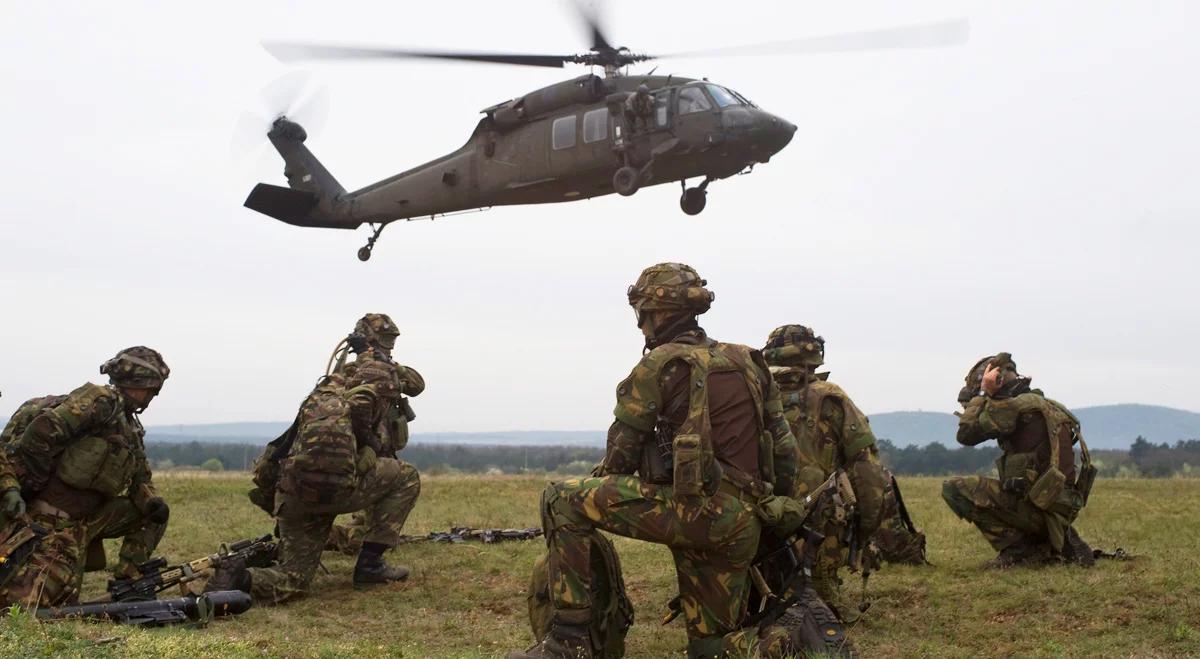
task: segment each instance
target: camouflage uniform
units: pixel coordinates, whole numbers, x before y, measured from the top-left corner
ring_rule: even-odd
[[[419,477],[412,466],[389,457],[376,457],[383,449],[376,434],[386,409],[395,404],[399,394],[400,383],[395,367],[382,361],[361,362],[344,388],[359,453],[356,486],[351,496],[328,503],[312,503],[288,490],[286,468],[275,497],[275,513],[279,534],[278,565],[270,568],[245,568],[239,565],[221,567],[208,586],[232,587],[247,590],[258,603],[277,604],[300,596],[308,590],[337,515],[364,510],[365,529],[354,580],[359,584],[359,575],[366,558],[378,561],[383,549],[398,545],[403,526],[419,494]],[[398,568],[396,576],[385,579],[392,582],[408,575],[406,569]],[[367,552],[371,545],[378,547],[378,553]]]
[[[425,380],[415,369],[393,362],[391,346],[400,332],[387,314],[367,314],[356,323],[355,333],[364,337],[370,347],[348,365],[345,371],[347,379],[353,380],[355,371],[362,365],[372,361],[390,364],[395,368],[400,381],[401,396],[416,397],[425,390]],[[397,403],[388,407],[375,430],[380,442],[380,456],[394,458],[402,465],[404,476],[402,488],[412,497],[414,506],[420,489],[419,475],[415,467],[397,458],[397,454],[406,447],[409,436],[408,424],[413,416],[406,400],[402,397]],[[360,550],[369,526],[365,512],[355,512],[349,523],[333,525],[324,549],[339,551],[348,555],[356,555]]]
[[[830,505],[822,512],[825,518],[824,528],[818,529],[827,537],[817,554],[813,575],[813,587],[845,619],[854,619],[857,609],[841,601],[838,568],[846,562],[849,548],[846,542],[848,535],[854,534],[859,547],[865,548],[882,520],[885,489],[889,481],[879,461],[875,438],[866,417],[840,387],[828,381],[829,373],[816,373],[815,369],[823,363],[825,341],[806,326],[786,325],[775,329],[770,335],[763,353],[779,386],[786,417],[799,447],[799,463],[796,496],[801,497],[824,482],[837,468],[847,473],[856,498],[857,523],[853,529],[838,506]]]
[[[0,554],[12,549],[2,544],[18,541],[27,521],[49,531],[25,564],[17,569],[0,594],[0,607],[18,602],[28,606],[60,605],[77,599],[85,569],[104,568],[102,538],[123,537],[118,576],[133,575],[135,566],[146,561],[165,531],[169,508],[156,493],[144,451],[143,429],[136,415],[140,411],[126,389],[159,389],[170,372],[158,352],[137,346],[123,351],[100,368],[102,373],[108,373],[115,387],[87,383],[31,417],[25,430],[5,447],[6,463],[0,470],[0,489],[19,487],[24,497],[29,499],[27,520],[19,517],[8,521],[0,535]]]
[[[1029,379],[1020,377],[1006,352],[991,358],[981,359],[968,375],[957,438],[959,443],[971,447],[996,438],[1003,452],[997,463],[999,479],[978,476],[958,477],[944,481],[942,496],[957,516],[975,524],[999,554],[989,565],[999,567],[1060,557],[1090,566],[1091,551],[1070,526],[1084,505],[1090,484],[1077,486],[1073,444],[1082,439],[1078,420],[1062,405],[1045,397],[1041,391],[1029,388]],[[1006,372],[1006,382],[995,395],[976,395],[981,367],[994,364]],[[1054,467],[1063,477],[1062,489],[1038,501],[1036,483]]]
[[[550,484],[543,495],[543,523],[548,540],[550,588],[555,624],[545,639],[527,653],[509,655],[528,657],[591,655],[583,639],[591,612],[591,536],[599,530],[669,546],[675,561],[682,609],[687,625],[689,657],[719,655],[723,636],[741,626],[751,585],[748,570],[756,552],[762,528],[755,505],[766,494],[791,491],[795,465],[795,444],[782,413],[777,390],[759,353],[744,346],[714,342],[695,324],[695,316],[708,309],[712,296],[694,270],[681,264],[661,264],[647,269],[628,293],[650,350],[617,389],[616,418],[608,432],[606,455],[595,476]]]
[[[881,525],[872,537],[872,541],[879,550],[881,559],[889,563],[919,565],[929,564],[926,558],[926,539],[925,534],[912,525],[910,520],[906,520],[900,509],[901,501],[897,494],[898,490],[895,479],[889,470],[883,469],[887,485],[884,495],[884,505]]]

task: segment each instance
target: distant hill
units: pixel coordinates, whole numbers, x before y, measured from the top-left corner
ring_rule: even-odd
[[[1138,435],[1156,443],[1172,443],[1181,439],[1200,439],[1200,414],[1173,408],[1136,404],[1120,404],[1078,408],[1076,412],[1082,423],[1089,446],[1098,449],[1127,449]],[[412,442],[454,444],[497,444],[543,446],[555,445],[576,446],[604,446],[605,431],[506,431],[484,432],[422,432],[414,427]],[[900,447],[938,442],[948,446],[954,446],[957,420],[952,414],[937,412],[899,411],[870,415],[871,424],[877,436],[888,439]],[[227,423],[151,426],[147,429],[149,441],[236,443],[264,444],[284,432],[289,422],[241,422]]]
[[[1166,407],[1136,404],[1118,404],[1078,408],[1074,410],[1080,421],[1089,447],[1099,449],[1127,449],[1139,435],[1154,443],[1172,443],[1181,439],[1200,439],[1200,414],[1193,412]],[[936,442],[950,446],[955,444],[957,418],[951,414],[935,412],[911,412],[904,411],[870,415],[870,423],[877,437],[888,439],[898,446],[919,445]]]

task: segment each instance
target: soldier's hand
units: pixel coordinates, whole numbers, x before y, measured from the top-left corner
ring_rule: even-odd
[[[160,497],[153,497],[146,502],[145,509],[145,515],[148,520],[156,524],[164,524],[168,521],[170,512],[168,504]]]
[[[356,467],[359,474],[366,473],[375,467],[377,463],[377,455],[373,448],[369,446],[364,446],[359,449]]]
[[[6,522],[22,515],[26,512],[26,505],[18,489],[14,488],[6,489],[0,499],[0,517]]]
[[[989,365],[985,370],[982,377],[981,387],[985,394],[989,396],[994,396],[999,390],[1004,383],[1003,370],[997,366]]]

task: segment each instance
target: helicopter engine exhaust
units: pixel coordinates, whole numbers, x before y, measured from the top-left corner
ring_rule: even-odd
[[[355,229],[362,224],[349,216],[341,199],[346,191],[304,144],[307,134],[301,125],[281,116],[274,121],[267,137],[285,161],[285,175],[290,187],[284,187],[261,183],[254,187],[245,201],[244,206],[289,224],[306,227]]]

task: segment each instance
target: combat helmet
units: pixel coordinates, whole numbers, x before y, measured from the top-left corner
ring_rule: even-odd
[[[643,270],[636,282],[627,289],[629,304],[640,314],[646,311],[687,311],[697,315],[702,314],[709,309],[716,296],[706,288],[707,281],[699,276],[695,269],[685,264],[668,262],[654,265]]]
[[[964,379],[964,385],[958,396],[958,403],[965,405],[981,391],[983,375],[989,366],[995,365],[1014,375],[1018,373],[1016,366],[1010,353],[1002,352],[994,355],[988,355],[981,358],[971,367]]]
[[[354,329],[354,333],[363,336],[369,344],[380,345],[389,349],[394,345],[395,338],[400,334],[398,327],[387,314],[373,313],[368,313],[358,320]]]
[[[778,327],[772,331],[762,352],[768,364],[774,366],[802,366],[815,369],[824,363],[824,339],[816,334],[812,329],[799,324],[791,324]]]
[[[111,384],[119,387],[160,390],[171,371],[159,352],[144,346],[135,346],[123,350],[100,366],[100,373],[108,375]]]

